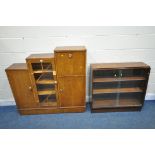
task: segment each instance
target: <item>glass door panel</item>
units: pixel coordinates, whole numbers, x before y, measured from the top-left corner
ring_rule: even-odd
[[[31,62],[32,74],[33,78],[35,82],[36,93],[40,106],[57,106],[56,97],[57,99],[56,92],[56,84],[57,84],[55,80],[54,68],[52,63],[50,62],[45,62],[39,61],[41,62]]]
[[[52,70],[52,64],[50,63],[32,63],[32,69],[34,72],[35,73],[49,72],[53,71]]]
[[[92,103],[93,108],[97,109],[98,108],[104,108],[114,106],[116,106],[118,101],[118,96],[119,92],[118,91],[119,85],[119,81],[116,80],[117,74],[118,74],[118,70],[95,70],[93,73],[93,86],[92,84],[93,90],[92,94],[93,96],[93,105]]]
[[[130,102],[131,104],[133,101],[133,104],[137,105],[142,102],[141,101],[140,99],[142,98],[145,88],[145,74],[143,69],[120,69],[116,70],[95,70],[93,73],[93,93],[92,91],[93,99],[93,108],[97,108],[98,106],[103,107],[109,107],[113,106],[118,107],[125,106],[125,103],[127,107],[128,106]]]
[[[53,94],[49,95],[40,95],[39,97],[40,105],[43,106],[56,106],[57,105],[56,96],[55,94],[51,95]]]
[[[119,86],[121,90],[124,89],[124,93],[120,92],[119,97],[119,102],[120,106],[126,105],[127,106],[132,105],[139,106],[140,102],[141,104],[141,99],[143,95],[145,87],[145,70],[143,69],[123,69],[119,71],[119,77],[122,79],[126,79],[125,81],[121,81]]]

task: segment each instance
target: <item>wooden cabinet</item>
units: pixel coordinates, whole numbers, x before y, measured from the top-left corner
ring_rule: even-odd
[[[58,47],[54,50],[55,54],[56,70],[57,74],[58,90],[59,102],[60,100],[61,107],[78,107],[85,108],[85,103],[86,89],[85,84],[86,86],[86,49],[83,47]]]
[[[148,80],[150,71],[150,67],[147,65],[141,62],[137,62],[135,63],[114,63],[96,64],[92,64],[91,67],[91,74],[92,78],[91,91],[92,96],[91,107],[92,112],[97,112],[116,111],[124,111],[135,110],[139,110],[142,108],[145,96]]]
[[[81,46],[75,47],[57,47],[54,52],[54,54],[50,53],[38,54],[33,54],[26,58],[26,64],[14,64],[7,68],[6,71],[8,78],[18,109],[21,114],[39,114],[50,113],[73,112],[81,112],[85,111],[86,105],[85,97],[86,73],[86,51],[85,47]]]

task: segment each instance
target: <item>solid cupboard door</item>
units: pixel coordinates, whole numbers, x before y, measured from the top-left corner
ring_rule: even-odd
[[[33,91],[32,93],[32,88],[28,72],[27,70],[6,70],[6,71],[8,78],[12,91],[13,94],[17,105],[18,109],[31,108],[37,107],[37,103],[34,100]]]
[[[67,76],[78,75],[85,75],[86,73],[86,52],[82,51],[84,52],[60,52],[56,53],[56,66],[57,74],[58,76],[62,76],[69,75]]]
[[[58,80],[58,89],[59,93],[58,93],[60,105],[61,107],[65,107],[80,106],[85,106],[85,94],[86,96],[85,89],[85,77],[59,77]]]

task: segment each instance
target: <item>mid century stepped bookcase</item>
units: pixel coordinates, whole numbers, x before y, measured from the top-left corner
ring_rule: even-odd
[[[91,103],[91,111],[94,112],[98,112],[119,111],[141,110],[144,101],[147,85],[150,72],[150,67],[144,63],[140,62],[137,62],[133,63],[109,63],[95,64],[91,64],[91,94],[92,98]]]
[[[33,54],[26,58],[26,63],[17,63],[12,65],[6,69],[6,71],[11,88],[17,105],[18,111],[22,114],[34,114],[49,113],[72,112],[81,112],[85,111],[86,105],[85,97],[86,95],[86,52],[86,48],[83,46],[68,46],[64,47],[58,47],[54,50],[54,54],[50,53],[46,54]]]

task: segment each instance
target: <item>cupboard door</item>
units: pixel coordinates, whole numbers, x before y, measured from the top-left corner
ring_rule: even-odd
[[[81,106],[85,106],[85,77],[59,77],[58,80],[58,84],[59,98],[60,106],[63,107]]]
[[[31,82],[29,76],[28,71],[26,70],[9,70],[7,71],[6,71],[11,88],[17,105],[18,109],[29,108],[33,108],[37,107],[37,103],[35,102],[32,90]]]
[[[58,76],[62,76],[69,75],[67,76],[74,75],[85,75],[86,69],[85,71],[86,65],[86,52],[60,52],[59,54],[59,52],[55,54],[56,56],[56,66],[57,74]]]

